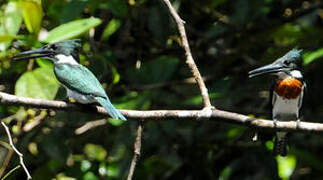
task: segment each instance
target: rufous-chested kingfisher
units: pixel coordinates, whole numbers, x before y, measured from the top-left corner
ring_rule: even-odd
[[[273,122],[276,127],[278,121],[284,121],[297,120],[297,127],[300,122],[299,112],[302,105],[304,90],[306,86],[301,72],[302,66],[302,61],[301,50],[293,49],[287,53],[282,57],[278,59],[271,64],[258,68],[249,72],[249,78],[264,74],[270,74],[276,76],[275,82],[271,89],[272,105],[272,116]],[[274,143],[274,148],[273,150],[276,155],[286,156],[287,152],[287,138],[286,136],[287,132],[280,132],[282,131],[276,133],[276,137]]]

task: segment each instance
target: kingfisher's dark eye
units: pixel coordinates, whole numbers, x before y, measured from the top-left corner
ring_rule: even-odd
[[[54,43],[53,46],[52,44],[50,48],[53,50],[56,50],[57,48],[57,47]]]
[[[287,60],[285,61],[284,62],[285,65],[290,65],[291,62]]]

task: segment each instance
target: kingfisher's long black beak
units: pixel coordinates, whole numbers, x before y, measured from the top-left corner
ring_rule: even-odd
[[[50,50],[42,49],[44,48],[41,48],[33,50],[23,52],[18,54],[13,57],[13,60],[23,60],[35,58],[48,57],[54,54],[54,52]]]
[[[249,73],[249,78],[250,78],[264,74],[271,74],[279,72],[284,72],[290,70],[290,68],[283,65],[283,64],[275,62],[275,63],[270,64],[256,69],[249,72],[248,75]]]

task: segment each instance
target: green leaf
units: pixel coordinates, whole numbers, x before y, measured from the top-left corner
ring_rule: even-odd
[[[219,180],[228,180],[230,176],[230,174],[232,170],[233,169],[229,166],[225,167],[221,172],[219,178]]]
[[[56,178],[53,180],[78,180],[75,178],[67,176],[63,173],[58,173],[60,174],[57,174]]]
[[[158,57],[158,58],[148,62],[142,62],[142,66],[140,68],[136,69],[135,68],[129,69],[127,73],[132,82],[140,83],[143,84],[158,83],[163,82],[170,79],[173,74],[176,70],[179,63],[178,59],[174,57],[164,56],[163,56]]]
[[[24,73],[17,81],[15,87],[15,95],[20,96],[36,98],[44,99],[48,99],[50,100],[55,98],[59,85],[58,81],[56,79],[52,68],[46,67],[41,67],[29,72]]]
[[[140,109],[145,110],[150,108],[151,103],[151,99],[153,96],[153,95],[151,91],[144,91],[140,93],[134,92],[129,92],[128,94],[117,100],[114,99],[114,104],[117,109]],[[111,123],[110,120],[109,122]]]
[[[63,40],[74,38],[86,32],[90,29],[95,27],[99,25],[102,21],[98,18],[91,17],[91,18],[84,19],[72,21],[65,24],[63,24],[51,30],[45,40],[45,42],[50,43],[57,42]]]
[[[299,39],[302,35],[303,33],[298,25],[290,24],[286,24],[284,25],[279,27],[271,36],[274,40],[277,45],[282,46],[286,46],[296,44]]]
[[[296,157],[291,155],[289,155],[285,157],[277,156],[276,159],[278,166],[278,173],[280,178],[285,179],[289,179],[293,172],[294,172],[296,165]]]
[[[43,12],[41,2],[40,0],[34,1],[28,0],[27,0],[20,2],[22,3],[23,11],[23,16],[25,24],[29,32],[37,35],[39,32],[41,28],[41,25],[43,16]]]
[[[268,150],[272,151],[274,146],[274,145],[273,141],[266,141],[265,145]]]
[[[92,165],[90,161],[88,160],[82,160],[81,163],[80,167],[81,171],[85,172],[90,169]]]
[[[9,2],[5,8],[4,12],[1,17],[0,20],[0,34],[1,38],[0,42],[0,51],[4,51],[8,48],[11,43],[11,40],[16,37],[15,36],[18,32],[20,28],[22,21],[22,12],[18,2]]]
[[[107,173],[110,179],[111,178],[117,178],[119,174],[119,169],[116,164],[117,163],[109,163],[109,166],[104,168],[107,168]]]
[[[109,0],[108,2],[107,0],[107,5],[110,10],[111,10],[113,14],[117,16],[124,17],[127,13],[127,6],[126,1],[114,0]]]
[[[166,44],[169,35],[170,29],[170,20],[167,10],[166,12],[164,8],[157,7],[155,6],[149,9],[149,11],[148,18],[147,16],[148,22],[148,27],[152,34],[154,38],[158,40],[159,43],[163,45]]]
[[[107,26],[106,27],[103,34],[103,38],[106,39],[107,39],[118,30],[121,24],[120,20],[116,19],[111,19]]]
[[[44,137],[40,144],[40,148],[42,152],[44,152],[50,157],[54,160],[49,165],[53,168],[57,168],[57,166],[60,166],[65,164],[67,159],[70,152],[69,148],[67,145],[66,141],[68,137],[67,136],[67,131],[62,128],[55,127],[57,128],[55,129],[54,129],[48,134]]]
[[[89,1],[87,0],[71,0],[73,1],[68,1],[68,2],[64,7],[60,16],[60,22],[63,23],[70,21],[76,18],[83,10],[87,5]]]
[[[15,37],[16,36],[8,35],[0,35],[0,43],[10,41],[14,39]]]
[[[111,66],[111,70],[113,75],[113,82],[111,83],[116,84],[120,81],[120,75],[117,70],[114,66]]]
[[[92,144],[86,144],[85,148],[84,149],[85,154],[91,159],[95,159],[99,161],[103,161],[106,157],[107,155],[107,151],[102,147],[98,145]]]
[[[303,54],[304,63],[302,64],[306,65],[310,64],[310,63],[319,58],[323,56],[323,48],[321,48],[317,50],[312,52],[308,52]]]
[[[84,175],[83,180],[99,180],[99,179],[94,173],[89,171],[90,172],[88,172]]]
[[[122,125],[125,121],[120,119],[109,118],[108,120],[110,124],[112,124],[114,126],[118,126]]]
[[[36,60],[37,64],[41,67],[49,68],[53,68],[54,65],[53,64],[50,60],[38,58]]]

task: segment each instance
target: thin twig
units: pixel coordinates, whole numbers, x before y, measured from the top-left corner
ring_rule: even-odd
[[[296,121],[278,122],[277,126],[274,126],[272,120],[269,120],[254,118],[241,114],[215,109],[209,110],[150,110],[145,111],[133,110],[119,110],[122,114],[130,120],[142,119],[147,120],[171,120],[171,119],[179,121],[188,120],[192,120],[196,121],[201,122],[201,120],[216,120],[216,122],[221,122],[239,124],[244,126],[248,126],[254,128],[271,129],[275,131],[288,131],[314,133],[323,133],[323,123],[319,123],[301,122],[297,128]],[[20,105],[29,107],[33,107],[43,109],[54,109],[64,111],[77,111],[85,113],[91,113],[100,114],[106,116],[110,115],[103,108],[98,106],[82,105],[77,104],[67,103],[63,101],[57,101],[20,97],[1,92],[0,93],[0,104],[5,105]]]
[[[141,143],[143,127],[143,120],[140,120],[139,123],[138,128],[136,133],[136,137],[134,145],[134,153],[133,157],[129,171],[128,175],[127,180],[132,180],[132,179],[136,165],[140,155],[141,149]]]
[[[9,171],[6,175],[1,178],[1,180],[4,180],[11,174],[16,170],[21,167],[21,165],[17,165],[17,166]]]
[[[9,143],[10,144],[12,148],[19,157],[20,161],[20,164],[23,168],[27,176],[27,180],[29,179],[33,179],[32,178],[29,172],[24,163],[23,158],[23,154],[18,151],[15,146],[12,139],[10,131],[6,124],[2,121],[1,122],[1,123],[5,130],[7,134]]]
[[[196,81],[200,89],[203,100],[204,109],[205,108],[212,107],[209,97],[208,91],[206,87],[202,77],[198,69],[192,56],[191,52],[187,38],[184,25],[185,21],[182,20],[176,11],[173,7],[169,0],[163,0],[166,5],[168,8],[172,16],[176,22],[181,39],[184,50],[185,50],[186,62],[191,70]]]

